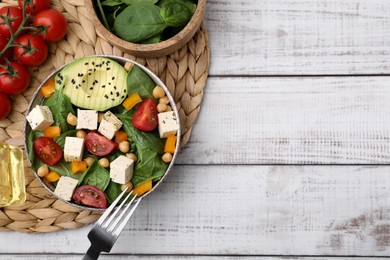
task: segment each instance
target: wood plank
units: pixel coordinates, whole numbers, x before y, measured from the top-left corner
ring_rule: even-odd
[[[388,256],[390,252],[390,207],[389,203],[390,191],[390,166],[375,167],[357,166],[177,166],[165,182],[148,198],[143,201],[112,250],[113,254],[216,255],[289,255]],[[0,233],[0,252],[5,254],[14,253],[83,253],[90,246],[86,237],[89,227],[71,231],[62,231],[51,235],[43,234],[30,235],[15,233]]]
[[[211,75],[295,75],[344,74],[388,74],[390,69],[390,2],[385,0],[265,0],[261,1],[245,0],[207,0],[206,23],[210,36],[210,44],[212,52]]]
[[[376,164],[388,164],[390,160],[390,87],[390,77],[284,77],[280,78],[264,77],[218,77],[209,79],[199,119],[196,123],[189,143],[184,147],[177,163],[184,164]]]

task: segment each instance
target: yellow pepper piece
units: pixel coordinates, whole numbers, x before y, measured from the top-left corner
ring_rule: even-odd
[[[54,182],[59,180],[61,176],[56,172],[52,171],[48,173],[44,178],[46,181],[50,182]]]
[[[150,191],[152,188],[152,180],[147,180],[149,181],[146,181],[142,183],[135,188],[134,187],[133,194],[137,194],[137,196],[141,196],[142,195],[148,191]]]
[[[122,104],[127,110],[131,110],[135,105],[141,102],[142,102],[142,100],[138,93],[135,93],[133,94],[124,100]]]
[[[164,148],[164,152],[166,153],[168,152],[173,154],[175,152],[177,136],[175,135],[169,135],[166,140]]]
[[[54,78],[51,78],[41,87],[40,92],[45,98],[47,98],[53,95],[56,89],[55,88],[55,83]]]
[[[73,174],[79,173],[81,172],[85,172],[87,169],[87,163],[84,161],[72,161],[71,164],[71,170]]]

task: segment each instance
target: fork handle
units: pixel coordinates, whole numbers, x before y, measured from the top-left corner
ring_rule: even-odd
[[[85,260],[94,260],[98,259],[98,256],[99,258],[101,252],[102,252],[101,250],[95,247],[94,247],[91,245],[86,253],[82,259]]]

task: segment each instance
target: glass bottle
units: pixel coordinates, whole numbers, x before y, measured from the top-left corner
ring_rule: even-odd
[[[0,207],[20,204],[24,203],[26,199],[25,182],[24,170],[23,161],[23,153],[21,149],[17,147],[0,142]]]

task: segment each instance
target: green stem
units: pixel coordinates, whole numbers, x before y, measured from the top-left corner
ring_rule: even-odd
[[[97,0],[97,4],[101,15],[102,17],[103,23],[106,28],[106,29],[110,31],[110,28],[107,21],[104,13],[103,8],[101,4],[100,0]]]

